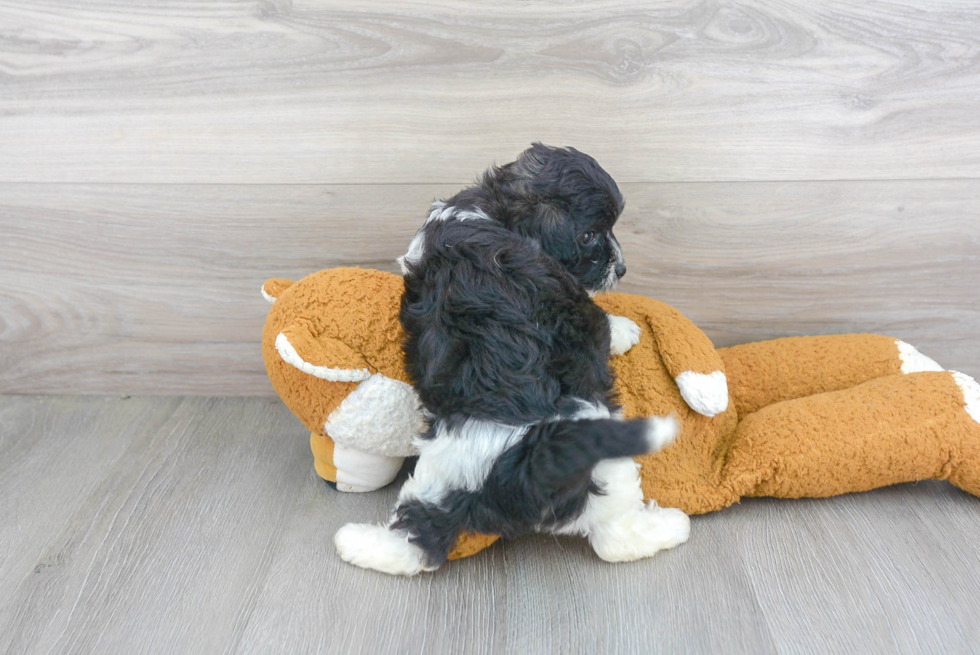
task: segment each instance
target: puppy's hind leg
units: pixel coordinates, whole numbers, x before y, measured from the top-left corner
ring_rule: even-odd
[[[471,419],[456,427],[449,427],[444,421],[436,421],[431,436],[418,440],[419,459],[412,475],[402,487],[394,514],[387,526],[346,525],[339,531],[334,541],[342,558],[352,564],[393,574],[412,575],[437,568],[445,561],[463,526],[467,525],[474,498],[478,494],[497,457],[520,440],[527,426],[511,426],[488,421]]]
[[[591,496],[585,514],[589,521],[587,534],[591,545],[599,557],[610,562],[631,561],[649,557],[661,550],[668,549],[687,541],[690,533],[690,520],[683,511],[673,508],[661,508],[652,500],[644,503],[638,472],[638,465],[632,459],[604,460],[593,470],[593,478],[605,493]]]
[[[592,470],[592,478],[601,493],[590,495],[584,512],[571,524],[562,527],[557,532],[565,534],[581,534],[586,536],[598,557],[611,562],[631,561],[649,557],[661,550],[668,549],[687,541],[690,531],[690,519],[679,509],[659,507],[653,500],[644,503],[639,474],[639,466],[631,457],[602,460]],[[676,424],[663,419],[654,418],[650,420],[651,430],[650,443],[662,446],[672,441],[676,433]]]
[[[394,575],[410,576],[433,568],[428,563],[423,550],[411,542],[409,533],[403,530],[398,530],[382,525],[350,523],[340,528],[335,535],[334,542],[339,555],[345,561],[356,566]]]
[[[446,560],[459,535],[464,499],[456,496],[466,492],[452,492],[438,504],[429,503],[412,497],[401,499],[388,525],[346,524],[335,534],[335,545],[342,559],[354,565],[390,574],[411,576],[421,572],[435,570]]]

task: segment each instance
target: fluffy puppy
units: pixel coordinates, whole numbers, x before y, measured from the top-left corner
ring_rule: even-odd
[[[626,318],[608,316],[592,302],[590,294],[612,288],[627,269],[612,229],[624,206],[616,182],[590,157],[575,150],[534,145],[511,164],[490,169],[476,185],[436,204],[401,261],[406,276],[400,318],[407,335],[404,346],[407,368],[431,421],[431,429],[417,440],[420,456],[414,472],[401,490],[393,516],[386,526],[349,524],[338,531],[334,541],[342,558],[359,566],[405,576],[436,568],[445,560],[461,529],[510,537],[540,531],[587,536],[598,556],[610,561],[636,560],[687,540],[690,522],[682,512],[644,503],[634,456],[662,448],[673,441],[678,428],[672,417],[624,422],[617,417],[609,355],[627,351],[638,340],[639,328]]]

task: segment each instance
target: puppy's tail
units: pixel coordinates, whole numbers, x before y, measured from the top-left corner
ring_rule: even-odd
[[[524,436],[525,462],[536,480],[559,487],[565,482],[588,472],[600,461],[606,459],[630,457],[661,450],[673,442],[679,431],[678,421],[672,416],[625,421],[603,418],[566,419],[537,424],[530,427]]]

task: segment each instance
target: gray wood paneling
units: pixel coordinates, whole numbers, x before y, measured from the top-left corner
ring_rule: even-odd
[[[297,277],[330,266],[360,265],[392,270],[433,198],[453,194],[456,185],[1,185],[0,190],[0,318],[0,392],[179,393],[214,395],[271,394],[257,346],[267,307],[257,291],[266,277]],[[652,295],[678,307],[702,327],[719,346],[779,336],[865,331],[890,334],[915,344],[946,366],[980,377],[980,285],[980,181],[954,181],[623,184],[628,207],[617,230],[630,267],[621,290]]]
[[[858,3],[749,0],[733,4],[687,0],[653,4],[612,0],[597,3],[284,1],[123,3],[105,1],[9,0],[0,5],[5,37],[0,44],[0,181],[44,182],[337,183],[464,183],[493,160],[506,161],[533,140],[574,145],[597,156],[622,181],[976,178],[980,169],[980,5],[969,0]]]
[[[783,502],[745,503],[733,524],[741,560],[780,653],[863,652],[875,648],[888,653],[974,653],[980,633],[976,620],[976,599],[980,597],[980,579],[976,576],[980,555],[975,539],[980,501],[941,482],[885,488],[870,494],[850,495],[828,502],[809,500]]]
[[[371,494],[341,494],[327,487],[312,471],[306,430],[274,399],[5,397],[0,400],[0,602],[0,653],[123,653],[566,653],[570,652],[717,653],[968,653],[975,650],[980,609],[980,501],[942,482],[928,482],[829,499],[792,501],[753,498],[722,512],[693,518],[690,542],[646,561],[613,565],[599,561],[582,539],[538,536],[498,544],[476,556],[408,580],[356,569],[338,560],[332,545],[332,533],[346,521],[382,521],[394,500],[399,485]],[[45,480],[41,464],[75,463],[73,469]]]
[[[72,653],[206,653],[233,652],[268,570],[285,521],[296,498],[296,479],[306,472],[309,453],[302,439],[282,439],[291,416],[273,399],[213,399],[50,400],[37,409],[35,400],[2,398],[5,408],[34,403],[40,424],[71,422],[71,434],[15,423],[4,426],[4,433],[15,437],[26,428],[41,435],[34,452],[45,454],[56,473],[58,462],[78,462],[79,471],[97,476],[98,484],[78,488],[68,476],[54,475],[61,484],[48,483],[34,516],[22,519],[26,528],[51,523],[46,507],[62,514],[54,537],[40,541],[4,521],[0,531],[13,534],[34,557],[14,560],[28,565],[4,571],[4,593],[0,607],[0,651],[12,653],[47,652]],[[105,439],[104,432],[127,435],[125,452],[108,468],[99,466],[87,452]],[[132,424],[129,404],[157,414],[157,420],[141,426]],[[3,514],[23,506],[22,498],[3,496]],[[4,460],[5,465],[22,481],[27,471],[19,461]],[[93,407],[101,411],[93,421]]]

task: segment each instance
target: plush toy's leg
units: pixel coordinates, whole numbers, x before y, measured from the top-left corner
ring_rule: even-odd
[[[972,436],[965,437],[960,444],[958,462],[951,472],[949,478],[950,482],[962,489],[976,496],[980,496],[980,383],[971,377],[955,371],[951,374],[964,395],[964,412],[976,423],[973,427]]]
[[[774,404],[744,418],[739,426],[722,475],[723,484],[732,488],[735,496],[823,497],[926,479],[947,479],[968,492],[980,495],[980,386],[968,376],[949,372],[922,372],[878,378],[852,388]]]
[[[660,550],[668,549],[687,541],[690,531],[689,517],[679,509],[659,507],[655,501],[644,502],[639,475],[639,466],[633,459],[602,460],[594,469],[592,477],[604,493],[597,495],[590,495],[586,509],[574,523],[554,531],[558,534],[579,534],[587,536],[596,554],[604,560],[612,562],[631,561],[652,556]]]
[[[317,473],[320,477],[336,486],[337,478],[337,471],[336,467],[333,463],[333,457],[335,446],[334,441],[327,436],[311,432],[311,448],[314,458],[314,467]]]
[[[311,446],[314,456],[314,464],[316,471],[320,477],[332,483],[338,490],[348,492],[364,492],[376,490],[392,482],[397,475],[404,461],[404,457],[392,457],[365,452],[336,444],[329,436],[311,433]]]
[[[936,362],[918,352],[911,346],[894,338],[870,334],[850,334],[808,337],[791,337],[718,349],[724,362],[728,381],[730,398],[735,404],[739,416],[747,415],[773,403],[810,396],[819,393],[846,389],[876,378],[904,373],[943,370]]]

